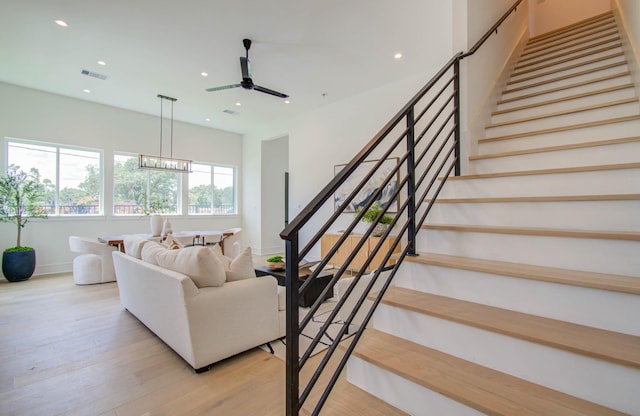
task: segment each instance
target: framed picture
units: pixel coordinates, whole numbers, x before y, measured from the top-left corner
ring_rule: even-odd
[[[359,208],[365,206],[372,196],[376,192],[398,163],[398,158],[389,158],[384,161],[366,184],[351,201],[345,208],[344,213],[354,213]],[[364,161],[338,190],[334,195],[334,209],[337,210],[369,172],[379,160]],[[396,174],[386,185],[376,200],[383,205],[389,202],[398,185],[399,177],[396,171]],[[398,199],[388,208],[390,213],[397,212],[398,208]],[[346,165],[343,164],[334,166],[334,175],[337,175]]]

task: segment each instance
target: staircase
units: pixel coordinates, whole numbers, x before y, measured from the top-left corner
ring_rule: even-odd
[[[418,237],[419,256],[407,259],[375,314],[372,327],[366,331],[348,364],[348,379],[353,384],[412,415],[607,415],[640,413],[640,107],[621,46],[621,39],[613,15],[606,14],[530,39],[511,74],[483,138],[479,139],[478,154],[470,157],[470,175],[449,179]]]

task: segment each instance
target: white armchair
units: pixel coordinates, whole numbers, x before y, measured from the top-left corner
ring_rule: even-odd
[[[96,284],[116,281],[116,277],[113,264],[112,253],[116,248],[112,246],[98,242],[96,239],[74,236],[69,236],[69,246],[71,251],[80,254],[73,259],[73,272],[74,282],[78,285]]]

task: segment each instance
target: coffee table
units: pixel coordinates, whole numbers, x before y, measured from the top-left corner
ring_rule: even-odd
[[[333,274],[325,272],[320,272],[303,294],[299,296],[299,306],[304,307],[310,307],[319,297],[330,281],[333,276]],[[271,269],[266,266],[259,266],[255,268],[256,276],[260,277],[265,276],[273,276],[277,281],[279,286],[286,286],[285,282],[286,278],[285,269],[275,270]],[[333,287],[328,292],[323,301],[333,297]],[[301,285],[305,280],[303,279],[299,279]]]

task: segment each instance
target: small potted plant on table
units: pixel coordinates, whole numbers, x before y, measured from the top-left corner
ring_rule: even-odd
[[[30,279],[35,269],[35,250],[31,247],[21,246],[21,233],[28,221],[34,218],[47,218],[47,214],[41,204],[44,199],[45,191],[44,185],[40,183],[38,177],[32,174],[28,174],[20,170],[15,165],[11,165],[8,170],[7,175],[0,179],[0,221],[7,222],[14,222],[17,226],[17,238],[15,247],[8,248],[3,252],[2,261],[2,271],[7,280],[14,282]]]
[[[377,237],[382,235],[386,230],[393,220],[393,218],[389,215],[384,214],[375,226],[373,232],[372,230],[371,236]],[[382,210],[382,206],[379,202],[375,202],[365,213],[362,217],[361,221],[366,223],[370,223],[374,222]],[[360,208],[356,211],[356,215],[360,212]]]
[[[269,268],[273,270],[280,270],[284,268],[285,266],[284,260],[282,256],[280,255],[276,255],[266,259],[266,263]]]

